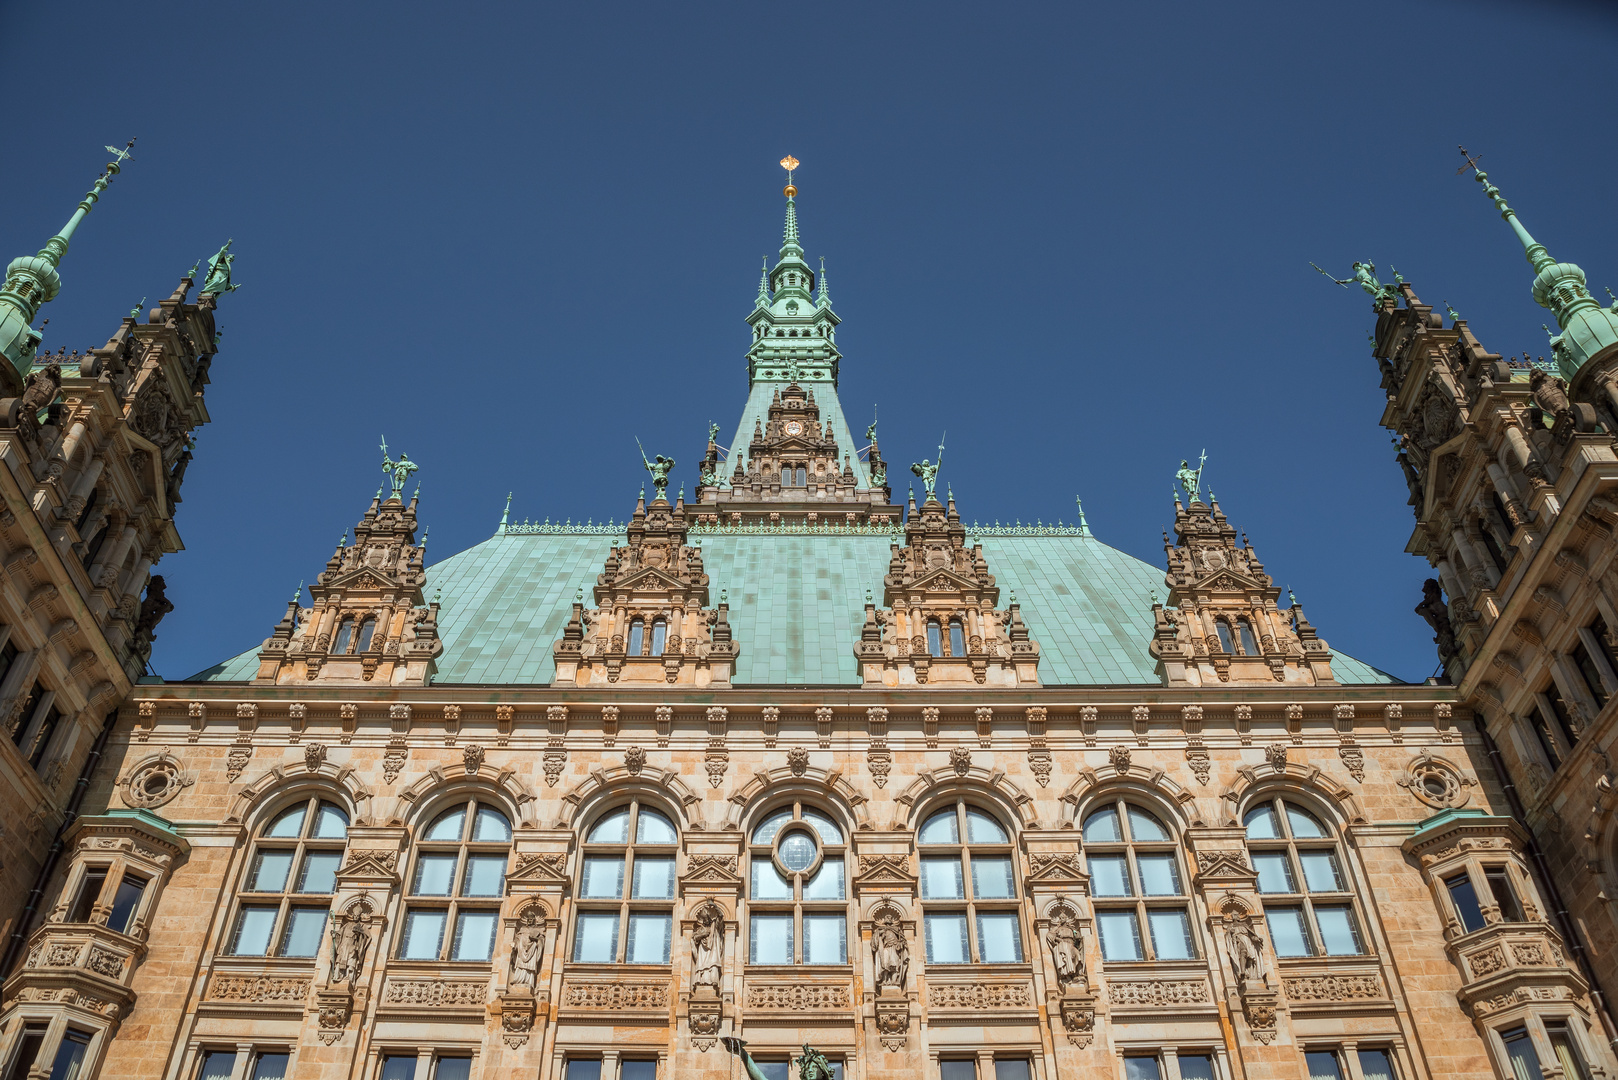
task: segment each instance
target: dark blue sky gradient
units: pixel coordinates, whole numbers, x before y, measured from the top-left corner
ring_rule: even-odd
[[[1079,493],[1098,538],[1160,566],[1174,467],[1207,447],[1207,481],[1279,582],[1293,586],[1327,642],[1412,681],[1436,666],[1429,631],[1413,612],[1426,564],[1402,553],[1414,521],[1384,430],[1366,297],[1329,286],[1308,261],[1342,272],[1357,257],[1399,267],[1427,303],[1451,302],[1495,352],[1548,354],[1521,249],[1472,181],[1454,175],[1464,141],[1554,256],[1583,265],[1595,293],[1618,281],[1612,62],[1618,17],[1597,6],[1535,4],[771,5],[213,4],[7,4],[0,63],[33,89],[9,100],[14,149],[1,176],[0,257],[34,252],[66,217],[105,159],[100,146],[140,136],[134,159],[86,223],[63,264],[64,292],[44,310],[50,348],[99,346],[135,301],[168,295],[183,270],[234,236],[239,291],[221,300],[222,349],[177,524],[188,548],[160,563],[178,610],[162,624],[153,665],[179,678],[263,640],[300,578],[312,580],[379,483],[378,434],[419,461],[434,562],[489,536],[509,489],[517,517],[625,517],[643,478],[633,436],[681,461],[675,479],[691,486],[710,418],[733,430],[745,397],[744,354],[760,256],[780,245],[782,154],[799,156],[800,216],[810,259],[825,256],[845,359],[840,395],[856,426],[880,402],[884,451],[901,469],[950,435],[944,473],[967,520],[1070,520]]]

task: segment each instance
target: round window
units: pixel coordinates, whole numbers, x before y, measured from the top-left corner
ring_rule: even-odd
[[[816,856],[816,845],[814,839],[806,832],[794,829],[781,839],[778,849],[782,865],[791,872],[798,873],[805,871],[813,864]]]

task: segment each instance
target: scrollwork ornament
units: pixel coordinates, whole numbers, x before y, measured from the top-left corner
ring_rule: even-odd
[[[147,760],[136,766],[120,785],[120,796],[126,805],[135,809],[149,809],[164,805],[176,798],[186,788],[196,781],[184,772],[180,760],[166,752]]]

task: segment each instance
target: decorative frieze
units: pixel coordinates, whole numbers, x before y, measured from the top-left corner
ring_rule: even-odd
[[[216,1001],[254,1003],[300,1003],[306,1000],[312,979],[305,977],[288,977],[264,975],[235,975],[217,974],[209,981],[207,1000]]]
[[[488,990],[488,980],[408,979],[395,978],[387,980],[381,1001],[389,1005],[428,1007],[482,1007],[486,1001]]]
[[[666,1010],[668,1003],[669,985],[666,981],[652,983],[608,982],[569,982],[564,985],[562,996],[562,1007],[570,1009],[597,1010]]]
[[[1032,989],[1025,983],[950,983],[930,982],[928,989],[929,1006],[933,1008],[983,1010],[1033,1008]]]
[[[1208,1003],[1211,999],[1208,985],[1205,980],[1175,980],[1169,979],[1120,981],[1108,979],[1107,984],[1108,999],[1112,1004],[1122,1006],[1166,1006]]]
[[[815,984],[799,982],[763,982],[748,980],[744,1006],[749,1009],[799,1012],[822,1010],[845,1010],[850,1007],[849,989],[846,984]]]

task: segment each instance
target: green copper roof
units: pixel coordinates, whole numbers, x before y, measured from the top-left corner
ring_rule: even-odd
[[[702,550],[713,593],[728,590],[731,624],[741,649],[735,682],[740,685],[858,685],[853,649],[862,622],[865,590],[879,593],[889,559],[889,541],[882,535],[786,534],[703,535]],[[554,677],[552,645],[560,636],[576,590],[592,586],[614,537],[610,535],[499,535],[429,568],[426,592],[443,591],[439,626],[445,645],[434,684],[545,685]],[[1163,589],[1163,571],[1091,538],[1074,535],[982,536],[986,557],[1005,598],[1014,590],[1033,638],[1041,645],[1040,673],[1044,685],[1161,685],[1149,652],[1151,592]],[[256,647],[194,676],[192,681],[245,682],[257,669]],[[1337,652],[1333,671],[1342,683],[1392,683],[1400,680]]]

